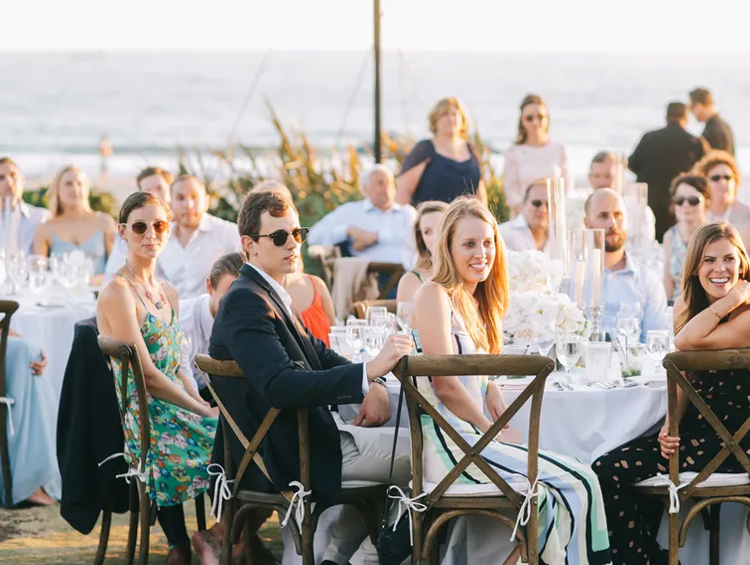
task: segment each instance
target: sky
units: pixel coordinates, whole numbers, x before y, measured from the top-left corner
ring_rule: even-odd
[[[746,41],[750,3],[743,0],[567,0],[382,0],[382,49],[413,51],[499,51],[607,53],[750,53],[750,42]],[[269,50],[361,50],[373,44],[373,0],[65,0],[10,0],[3,5],[3,31],[0,35],[0,51],[56,51]]]

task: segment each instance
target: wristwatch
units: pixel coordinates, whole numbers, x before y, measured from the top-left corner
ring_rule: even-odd
[[[375,383],[382,385],[383,387],[387,387],[387,384],[384,378],[380,377],[377,377],[370,382]]]

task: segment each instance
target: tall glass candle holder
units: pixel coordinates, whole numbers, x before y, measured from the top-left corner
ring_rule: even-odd
[[[604,284],[605,229],[585,229],[583,230],[571,230],[568,236],[570,247],[570,258],[568,269],[570,273],[569,296],[584,312],[591,326],[590,340],[595,341],[604,341],[604,309],[605,305]]]
[[[625,203],[628,216],[628,246],[632,248],[639,248],[648,244],[646,237],[647,228],[645,212],[648,205],[648,183],[632,183],[627,185],[626,184],[623,196]]]
[[[568,244],[566,210],[566,197],[564,180],[560,178],[558,179],[547,179],[549,223],[549,237],[551,241],[550,259],[562,261],[564,267],[563,277],[566,281],[570,274],[568,271]]]

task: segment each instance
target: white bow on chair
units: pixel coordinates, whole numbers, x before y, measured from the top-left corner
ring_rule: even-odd
[[[288,509],[281,526],[282,528],[287,525],[291,516],[293,508],[295,512],[295,520],[297,521],[298,527],[302,528],[302,523],[304,519],[305,505],[305,497],[310,495],[312,491],[310,490],[304,490],[304,486],[299,481],[293,481],[289,483],[289,487],[297,489],[294,493]]]
[[[145,484],[147,480],[147,476],[143,470],[142,463],[140,468],[129,467],[128,471],[124,473],[116,475],[115,478],[124,478],[127,484],[130,484],[131,477],[134,477],[141,482]],[[125,458],[125,453],[121,452],[112,454],[97,464],[100,468],[105,463],[116,458],[121,457]]]
[[[675,485],[670,479],[670,478],[660,473],[658,473],[655,478],[659,479],[660,483],[660,486],[667,486],[669,493],[670,504],[669,511],[670,514],[675,514],[680,512],[680,505],[679,490],[680,490],[689,485],[689,482],[681,483],[679,485]]]
[[[412,512],[424,512],[427,510],[427,506],[416,501],[421,498],[427,496],[428,493],[425,492],[416,497],[412,498],[407,497],[403,490],[396,485],[391,485],[388,490],[388,497],[397,500],[399,504],[398,515],[392,529],[395,532],[403,513],[402,509],[402,505],[407,512],[409,523],[410,545],[413,546],[413,523]],[[398,495],[391,495],[390,492],[395,489]]]
[[[208,475],[218,477],[215,481],[213,503],[211,513],[216,519],[217,523],[221,521],[223,506],[223,502],[232,499],[232,493],[229,484],[234,482],[234,480],[227,480],[225,472],[222,466],[216,463],[212,463],[207,467]],[[218,468],[219,472],[212,471],[212,467]]]
[[[533,498],[538,498],[540,494],[538,487],[538,477],[533,484],[529,484],[527,478],[526,481],[529,486],[523,502],[520,508],[510,540],[515,541],[518,528],[522,526],[525,527],[528,523],[531,517],[531,514],[533,507],[531,503]]]

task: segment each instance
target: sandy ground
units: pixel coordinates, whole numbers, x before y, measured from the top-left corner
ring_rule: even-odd
[[[19,565],[80,565],[93,563],[100,529],[99,523],[87,537],[76,532],[60,516],[58,506],[10,510],[0,509],[0,563],[13,563]],[[128,529],[128,514],[114,515],[107,552],[106,565],[123,565],[125,561],[125,551]],[[151,530],[150,564],[160,565],[165,562],[168,548],[166,539],[157,523]],[[281,559],[281,546],[278,520],[274,515],[262,529],[261,536],[265,544]],[[186,504],[187,529],[191,533],[197,529],[193,504]],[[199,564],[197,558],[193,555],[193,565]],[[209,527],[213,522],[213,518],[209,518]]]

